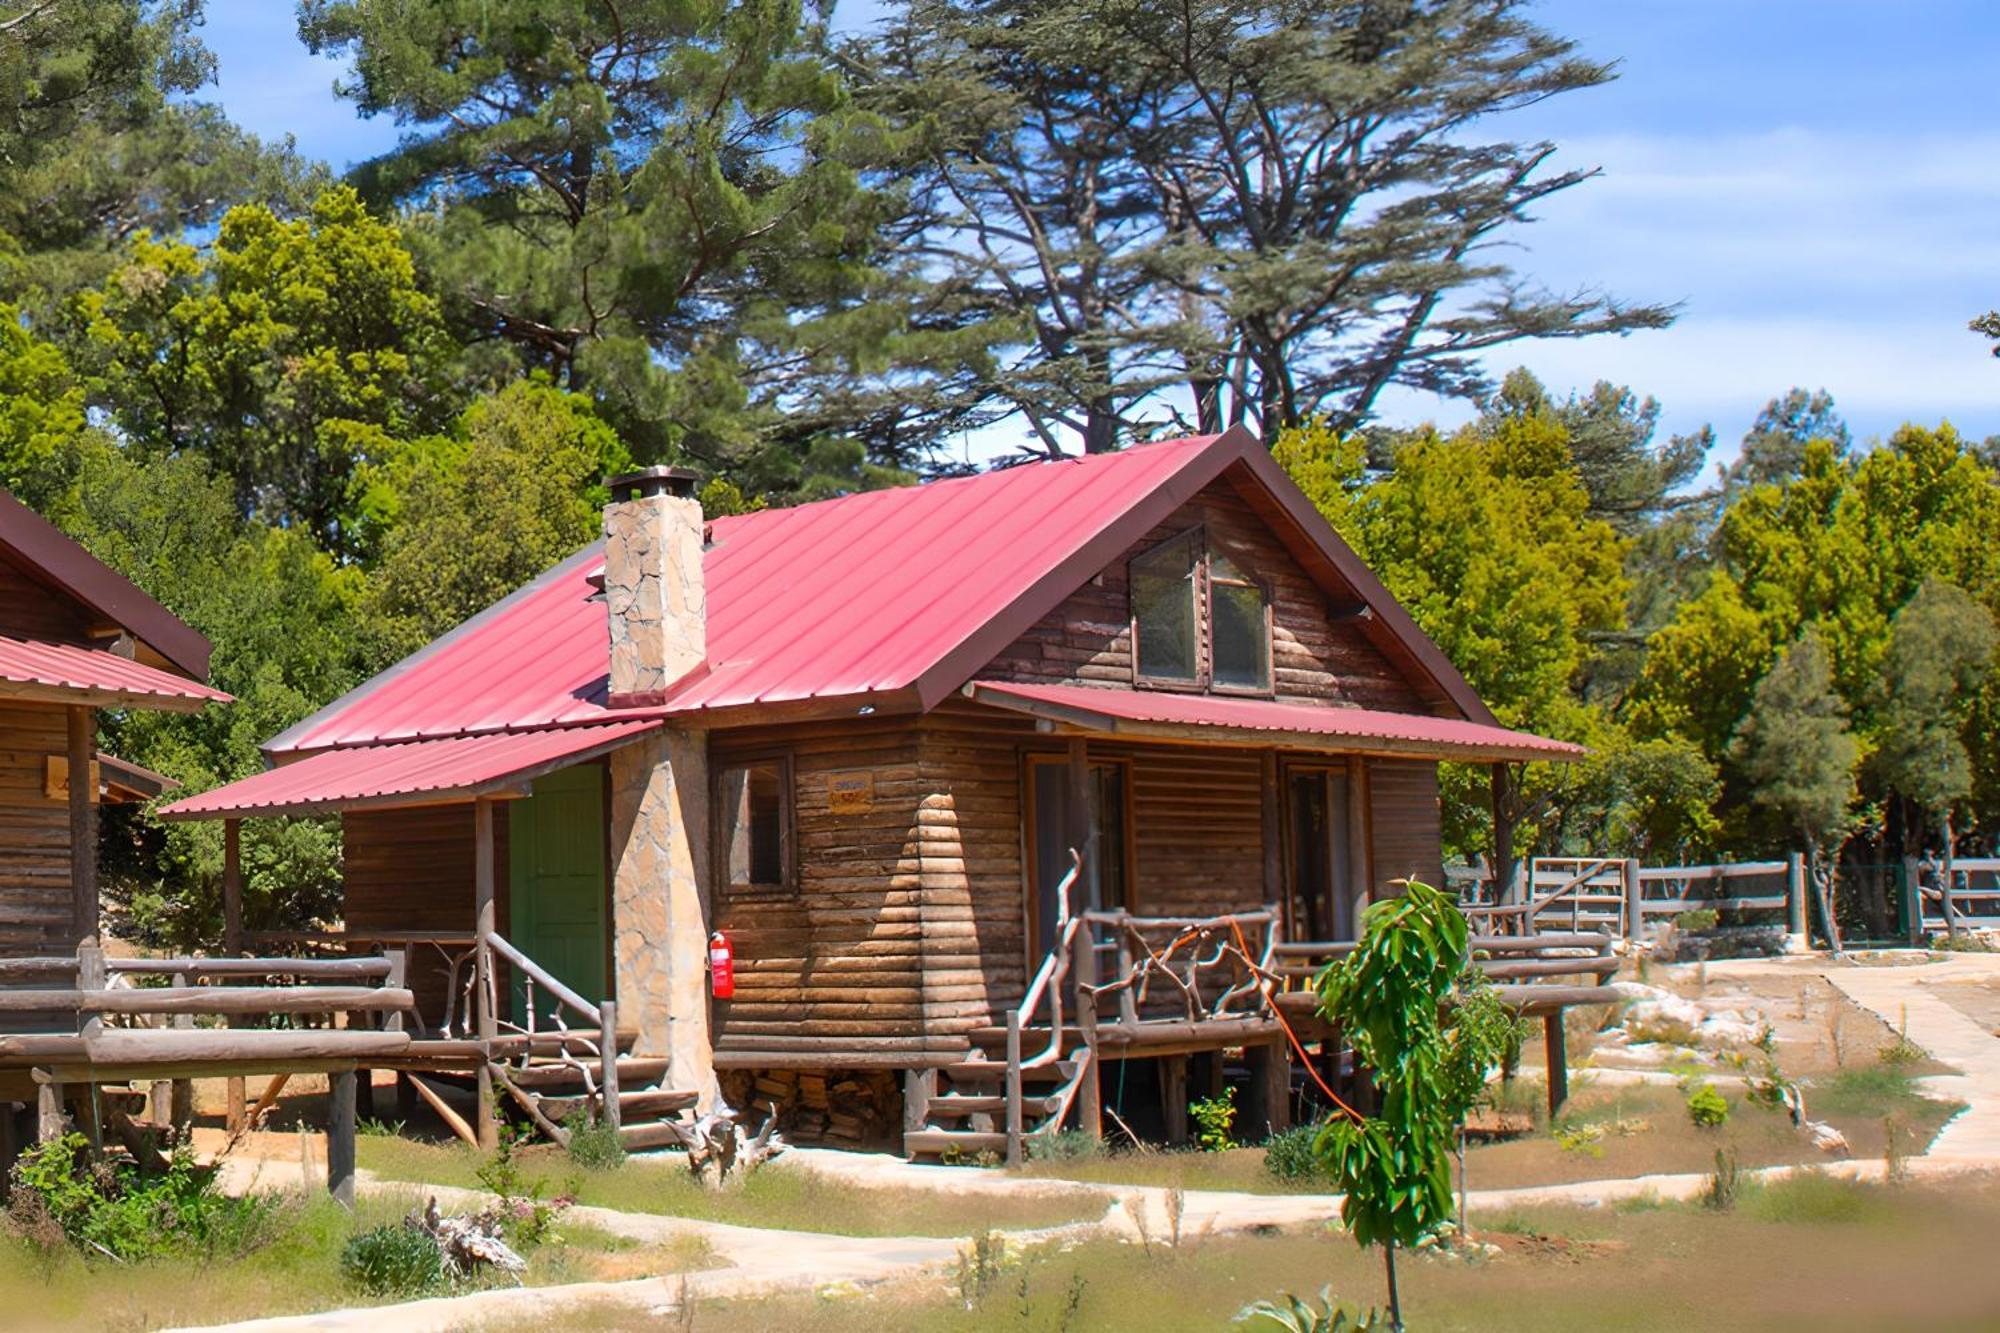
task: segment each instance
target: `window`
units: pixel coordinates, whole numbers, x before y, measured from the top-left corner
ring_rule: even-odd
[[[793,888],[792,859],[792,782],[789,762],[781,758],[721,769],[717,785],[716,812],[719,837],[718,860],[724,886],[734,891],[784,891]]]
[[[1269,596],[1265,588],[1230,557],[1211,548],[1199,527],[1154,547],[1131,560],[1129,568],[1137,677],[1141,682],[1263,693],[1270,691],[1272,678]]]
[[[1137,668],[1140,678],[1199,683],[1197,590],[1202,538],[1198,530],[1159,545],[1131,562],[1130,575],[1134,613],[1137,624]]]

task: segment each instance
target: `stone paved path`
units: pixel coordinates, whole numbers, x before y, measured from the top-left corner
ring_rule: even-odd
[[[1937,986],[2000,980],[2000,955],[1965,955],[1922,966],[1862,966],[1815,958],[1710,964],[1710,975],[1813,972],[1959,1073],[1924,1079],[1936,1094],[1968,1103],[1924,1155],[1907,1163],[1914,1176],[1936,1176],[2000,1170],[2000,1039],[1939,996]],[[692,1233],[707,1237],[721,1265],[685,1277],[685,1291],[701,1297],[739,1296],[904,1278],[949,1267],[964,1243],[959,1239],[855,1237],[771,1231],[711,1222],[578,1206],[572,1217],[646,1244]],[[280,1317],[225,1326],[243,1333],[312,1333],[319,1330],[454,1330],[519,1319],[558,1328],[563,1314],[595,1306],[651,1321],[672,1311],[684,1286],[681,1276],[485,1292],[374,1308]],[[1108,1201],[1104,1221],[1024,1235],[1023,1239],[1096,1229],[1135,1240],[1142,1224],[1156,1237],[1165,1232],[1168,1190],[1025,1180],[958,1168],[912,1164],[890,1156],[798,1149],[785,1159],[789,1169],[807,1169],[870,1186],[932,1189],[960,1194],[1096,1191]],[[1325,1225],[1338,1212],[1338,1197],[1188,1191],[1184,1196],[1184,1233]],[[1601,1206],[1632,1197],[1689,1198],[1703,1188],[1705,1174],[1687,1173],[1471,1193],[1474,1212],[1543,1204]],[[1880,1161],[1848,1161],[1814,1168],[1857,1179],[1881,1178]],[[475,1206],[483,1198],[468,1190],[432,1189],[446,1206]],[[376,1182],[364,1171],[357,1180],[362,1190],[410,1190],[408,1182]],[[1744,1174],[1775,1179],[1795,1169],[1779,1167]]]

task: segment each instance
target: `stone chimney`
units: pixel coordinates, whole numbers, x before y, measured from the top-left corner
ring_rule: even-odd
[[[670,686],[700,668],[706,660],[703,513],[694,491],[699,476],[689,469],[655,466],[610,479],[611,498],[603,517],[606,548],[604,584],[609,626],[609,701],[612,706],[641,706],[661,702]]]

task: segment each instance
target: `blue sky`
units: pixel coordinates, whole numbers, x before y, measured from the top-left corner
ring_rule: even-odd
[[[1605,175],[1543,205],[1538,223],[1520,232],[1519,269],[1554,289],[1598,288],[1632,300],[1680,303],[1683,315],[1672,329],[1623,338],[1520,345],[1496,356],[1494,370],[1525,363],[1560,391],[1609,378],[1661,399],[1666,431],[1715,425],[1725,458],[1764,402],[1794,384],[1830,389],[1860,439],[1883,435],[1904,420],[1949,420],[1975,438],[2000,433],[2000,364],[1965,324],[2000,301],[2000,128],[1991,123],[1991,87],[2000,70],[2000,4],[1959,0],[1543,0],[1540,18],[1595,57],[1621,61],[1619,80],[1519,114],[1495,132],[1559,143],[1558,163],[1601,166]],[[331,92],[340,65],[312,58],[296,40],[290,6],[266,0],[209,0],[206,39],[220,61],[215,97],[239,123],[267,137],[292,133],[303,151],[342,167],[394,143],[393,123],[363,120]],[[1407,394],[1384,404],[1389,421],[1461,420],[1466,408]],[[875,6],[849,2],[842,21],[865,23]]]

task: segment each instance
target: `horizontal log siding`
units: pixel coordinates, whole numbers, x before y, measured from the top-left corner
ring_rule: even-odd
[[[51,589],[5,557],[0,557],[0,634],[76,643],[87,642],[88,623],[83,608],[66,596]]]
[[[1376,896],[1394,892],[1390,880],[1415,877],[1438,887],[1443,885],[1440,814],[1437,765],[1429,761],[1372,759],[1367,763],[1372,835],[1372,860]]]
[[[433,931],[470,934],[476,926],[474,900],[475,846],[473,805],[467,803],[398,809],[348,812],[343,818],[344,921],[349,930]],[[433,1025],[443,1018],[448,982],[447,958],[437,948],[417,947],[410,955],[410,984],[425,1022]],[[508,930],[508,802],[496,802],[494,829],[498,929],[504,937]]]
[[[11,957],[73,952],[71,865],[67,801],[46,798],[47,757],[67,754],[66,709],[58,704],[0,703],[0,953]]]
[[[1276,697],[1290,700],[1411,711],[1427,711],[1420,698],[1356,623],[1335,624],[1329,616],[1326,596],[1229,482],[1209,486],[998,655],[980,675],[984,678],[1132,686],[1134,679],[1127,566],[1131,558],[1198,523],[1207,527],[1214,548],[1228,553],[1271,590],[1273,611],[1273,680]]]
[[[908,719],[858,720],[735,730],[711,736],[709,760],[712,775],[738,763],[783,752],[792,756],[799,884],[794,894],[718,892],[711,916],[732,937],[737,995],[713,1008],[714,1044],[721,1051],[868,1050],[870,1038],[920,1046],[927,1032],[923,983],[925,865],[921,816],[925,798],[916,730]],[[863,770],[873,776],[873,809],[867,814],[835,815],[828,806],[829,775]]]

